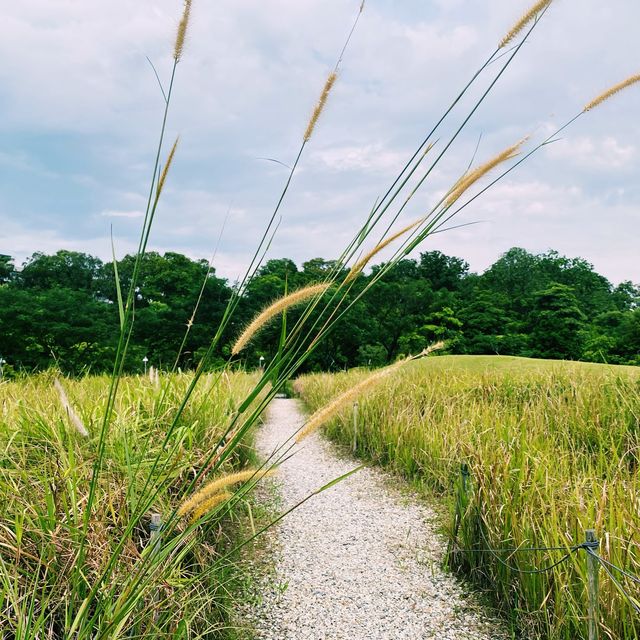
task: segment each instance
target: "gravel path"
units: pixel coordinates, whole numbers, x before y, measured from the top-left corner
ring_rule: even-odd
[[[290,514],[269,534],[275,544],[275,575],[267,575],[260,585],[261,601],[252,608],[247,621],[256,628],[256,637],[265,640],[359,640],[394,639],[483,640],[503,638],[499,623],[486,617],[472,597],[467,596],[457,580],[440,569],[439,562],[443,553],[443,541],[434,531],[434,513],[424,506],[391,488],[384,473],[374,468],[366,468],[318,495]],[[332,445],[316,434],[299,446],[295,455],[280,467],[277,484],[283,508],[293,505],[314,490],[357,466],[357,462],[340,455]],[[296,400],[276,399],[271,404],[268,420],[258,435],[258,448],[263,455],[268,455],[303,423],[304,418]]]

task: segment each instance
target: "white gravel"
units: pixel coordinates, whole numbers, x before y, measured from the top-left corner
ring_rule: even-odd
[[[256,637],[265,640],[356,640],[399,639],[478,640],[504,638],[499,623],[488,618],[471,596],[465,595],[459,581],[439,568],[445,545],[435,530],[435,514],[416,500],[393,489],[384,473],[374,468],[365,468],[312,499],[290,514],[268,534],[275,543],[275,571],[259,581],[260,599],[247,615],[247,622],[256,629]],[[340,455],[334,446],[316,434],[297,447],[295,455],[280,467],[277,484],[284,509],[298,502],[314,490],[357,466],[358,462]],[[276,399],[271,404],[267,423],[260,430],[257,444],[262,455],[268,455],[301,425],[304,419],[296,400]]]

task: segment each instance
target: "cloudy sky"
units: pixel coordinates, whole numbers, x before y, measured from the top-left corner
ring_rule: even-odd
[[[170,71],[173,41],[182,6],[181,0],[3,0],[0,35],[0,252],[15,256],[18,265],[34,251],[79,250],[110,259],[109,229],[112,225],[119,257],[136,247],[164,101],[146,56],[165,82]],[[292,164],[312,108],[356,15],[361,0],[195,0],[184,59],[179,64],[167,136],[182,138],[151,238],[150,249],[179,251],[198,258],[210,258],[224,226],[215,262],[218,273],[233,280],[244,270],[287,176],[287,169],[265,157]],[[341,67],[338,82],[296,174],[269,257],[291,257],[300,262],[314,257],[335,258],[446,106],[528,6],[528,0],[369,0]],[[461,213],[457,223],[479,223],[433,236],[421,247],[463,257],[479,272],[513,245],[538,253],[553,248],[566,255],[584,257],[612,281],[640,280],[638,245],[640,234],[640,88],[639,84],[582,117],[554,144],[543,149]],[[467,166],[479,141],[477,159],[486,159],[528,133],[539,142],[610,85],[640,71],[637,25],[640,21],[640,4],[630,0],[557,0],[403,216],[407,221],[427,211]],[[438,133],[442,149],[492,75],[486,75]]]

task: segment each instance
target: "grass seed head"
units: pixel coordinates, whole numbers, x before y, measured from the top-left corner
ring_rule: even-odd
[[[183,53],[185,41],[190,15],[192,0],[185,0],[183,13],[178,27],[174,49],[174,58],[177,63],[181,58]]]
[[[326,283],[309,286],[282,297],[267,307],[259,314],[255,318],[246,328],[236,341],[232,349],[232,355],[236,355],[243,350],[257,332],[271,320],[285,310],[312,298],[321,295],[328,290],[330,284]]]
[[[373,257],[394,241],[419,225],[426,220],[422,218],[408,225],[389,237],[382,241],[355,263],[345,278],[345,284],[350,282],[358,276]]]
[[[501,164],[515,157],[518,153],[521,147],[529,138],[525,137],[517,143],[504,150],[488,161],[463,175],[454,185],[451,189],[445,200],[445,207],[449,207],[455,203],[468,189],[496,167]]]
[[[159,197],[162,191],[171,165],[173,161],[177,146],[179,141],[179,137],[177,137],[172,147],[158,182],[157,189],[157,197]]]
[[[414,360],[422,358],[427,356],[436,351],[441,350],[446,347],[446,341],[437,341],[439,342],[433,343],[426,348],[415,356],[409,356],[407,360]]]
[[[217,494],[226,487],[253,479],[256,481],[264,477],[273,475],[276,471],[261,471],[252,469],[226,475],[213,480],[193,495],[180,506],[177,512],[179,516],[183,516],[196,509],[207,500]]]
[[[337,397],[326,406],[321,408],[312,415],[296,437],[298,443],[315,431],[340,412],[344,408],[369,391],[381,381],[410,361],[426,356],[436,350],[444,347],[444,342],[438,342],[428,347],[416,356],[409,356],[373,373]]]
[[[319,99],[315,107],[304,134],[304,142],[308,141],[312,135],[315,127],[322,112],[325,107],[328,97],[337,78],[337,74],[334,70],[328,77],[326,81]]]
[[[514,25],[511,29],[505,36],[500,43],[500,48],[503,48],[517,37],[529,23],[535,19],[537,15],[547,8],[551,4],[553,0],[538,0]]]
[[[623,81],[611,87],[586,105],[583,111],[586,112],[591,110],[598,106],[616,94],[625,89],[640,82],[640,74],[635,74]]]
[[[71,423],[82,437],[88,437],[89,434],[83,422],[71,405],[64,389],[58,378],[54,379],[54,386],[58,393],[60,401]]]
[[[196,521],[209,512],[215,507],[233,497],[233,494],[229,492],[223,492],[214,495],[201,503],[193,511],[190,519],[192,523]]]

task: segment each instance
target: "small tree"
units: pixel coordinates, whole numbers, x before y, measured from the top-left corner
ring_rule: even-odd
[[[554,282],[550,287],[535,294],[534,307],[530,315],[531,337],[532,354],[544,358],[569,359],[578,359],[582,353],[583,331],[586,318],[580,309],[572,287]]]
[[[6,284],[12,279],[15,274],[15,268],[13,264],[13,259],[11,256],[4,254],[0,254],[0,285]]]

